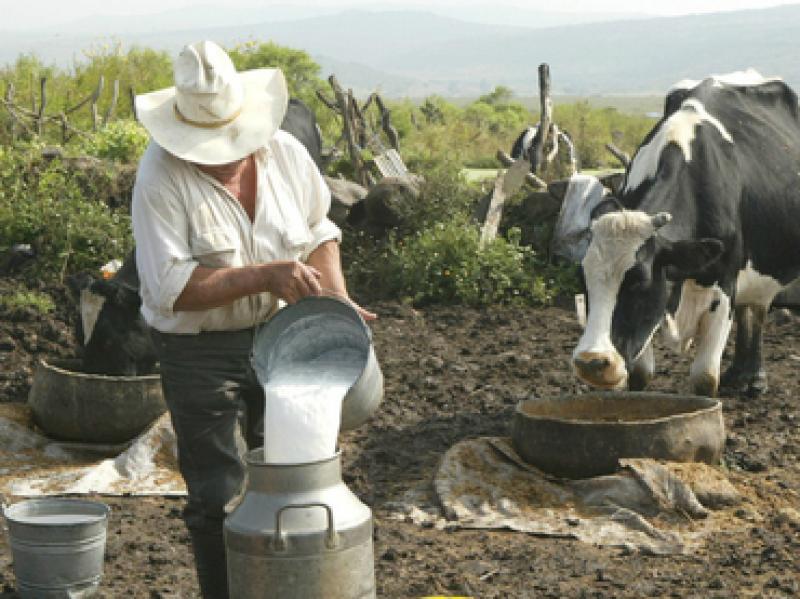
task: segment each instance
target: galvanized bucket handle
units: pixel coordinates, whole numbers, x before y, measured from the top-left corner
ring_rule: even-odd
[[[294,504],[286,505],[278,509],[276,513],[275,534],[273,543],[276,551],[286,551],[286,539],[281,527],[281,517],[284,512],[290,509],[296,509],[318,507],[324,508],[326,512],[327,522],[326,540],[325,544],[328,549],[335,549],[338,545],[338,536],[335,529],[332,508],[327,504],[320,502],[310,502],[312,503]]]

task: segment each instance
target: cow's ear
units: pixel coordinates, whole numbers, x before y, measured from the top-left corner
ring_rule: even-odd
[[[718,260],[724,251],[724,244],[720,240],[712,238],[705,238],[698,240],[691,240],[666,243],[659,251],[660,262],[667,267],[668,277],[672,279],[682,279],[702,272]]]
[[[593,221],[606,214],[624,210],[622,205],[615,197],[606,197],[599,202],[598,205],[593,208],[590,215],[590,220]]]

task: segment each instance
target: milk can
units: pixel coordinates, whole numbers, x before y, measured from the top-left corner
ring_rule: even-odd
[[[318,462],[294,464],[268,464],[263,462],[263,451],[256,449],[247,454],[248,486],[240,504],[226,519],[224,528],[230,596],[239,599],[364,599],[375,597],[371,511],[342,483],[340,454]]]

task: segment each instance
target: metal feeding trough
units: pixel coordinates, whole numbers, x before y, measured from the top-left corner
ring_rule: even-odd
[[[128,442],[140,433],[166,410],[159,374],[140,376],[110,376],[79,372],[80,360],[65,360],[39,361],[36,368],[28,401],[36,424],[50,436],[56,439],[75,442],[112,444]]]
[[[711,398],[643,392],[633,393],[611,392],[565,396],[550,400],[529,400],[518,403],[512,422],[512,440],[515,450],[524,460],[547,473],[566,478],[585,478],[612,473],[617,470],[619,458],[649,458],[683,462],[697,461],[716,465],[720,460],[726,439],[720,402]]]

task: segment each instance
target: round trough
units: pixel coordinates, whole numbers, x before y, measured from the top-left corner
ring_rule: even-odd
[[[129,441],[140,433],[166,410],[161,388],[160,374],[141,376],[110,376],[79,372],[80,360],[40,360],[37,365],[28,401],[36,424],[50,436],[56,439],[77,442],[114,444]]]
[[[724,425],[720,401],[709,398],[645,392],[629,393],[608,393],[571,395],[549,400],[529,400],[518,403],[512,422],[512,442],[517,453],[527,462],[548,473],[565,478],[584,478],[616,472],[619,458],[649,458],[682,462],[719,463],[725,443]]]

